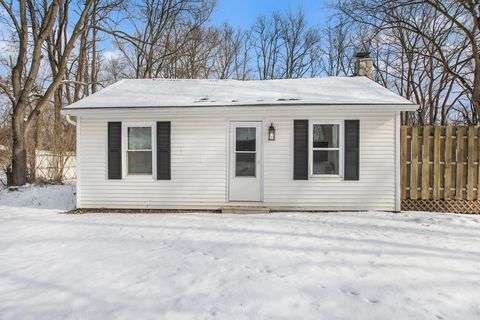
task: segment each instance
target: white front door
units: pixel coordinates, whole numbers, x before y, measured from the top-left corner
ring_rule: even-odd
[[[262,195],[261,196],[262,176],[262,127],[261,122],[248,122],[236,121],[230,123],[229,137],[230,135],[229,152],[229,201],[261,201]]]

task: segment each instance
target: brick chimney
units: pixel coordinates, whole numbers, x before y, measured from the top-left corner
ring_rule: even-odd
[[[360,52],[356,53],[355,58],[356,56],[355,72],[355,76],[365,76],[369,78],[369,79],[373,79],[372,78],[373,60],[371,59],[369,55],[371,53],[364,51],[366,52]]]

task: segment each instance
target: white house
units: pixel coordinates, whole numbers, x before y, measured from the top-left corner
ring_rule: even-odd
[[[77,117],[77,207],[82,208],[132,208],[219,209],[225,206],[260,206],[278,210],[400,210],[399,187],[399,145],[400,111],[415,111],[415,105],[365,77],[328,77],[306,79],[237,81],[233,80],[169,80],[163,79],[123,80],[65,108],[63,113]]]

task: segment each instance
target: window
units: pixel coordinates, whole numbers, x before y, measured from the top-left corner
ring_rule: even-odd
[[[237,127],[235,135],[235,144],[236,142],[235,151],[235,172],[237,177],[256,177],[256,127]]]
[[[311,171],[312,175],[341,175],[341,171],[342,154],[341,150],[342,146],[341,127],[341,123],[318,123],[313,122],[311,129],[311,159],[310,163],[312,164]]]
[[[128,174],[152,174],[152,127],[127,127],[127,166]]]

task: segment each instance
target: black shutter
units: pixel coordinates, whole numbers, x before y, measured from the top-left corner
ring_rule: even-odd
[[[122,179],[122,132],[122,126],[121,122],[108,122],[108,179]]]
[[[309,124],[308,120],[294,120],[294,180],[308,180],[308,136]]]
[[[359,167],[360,157],[359,146],[360,142],[359,135],[359,120],[345,120],[345,167],[344,180],[359,180]]]
[[[171,180],[171,127],[170,122],[157,122],[157,180]]]

